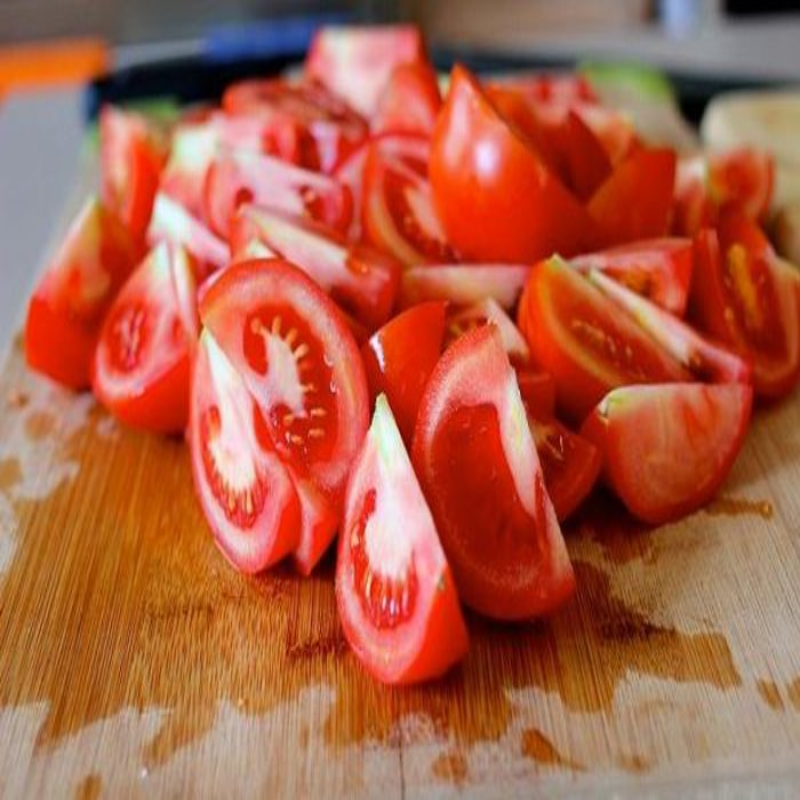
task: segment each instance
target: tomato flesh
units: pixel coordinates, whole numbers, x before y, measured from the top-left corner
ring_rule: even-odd
[[[298,500],[289,475],[274,451],[263,447],[258,438],[259,409],[240,377],[208,331],[204,330],[199,341],[192,376],[189,437],[195,490],[220,551],[236,569],[246,573],[256,573],[279,561],[294,549],[298,542],[299,520]]]
[[[415,62],[397,66],[392,73],[378,100],[376,111],[371,120],[371,130],[376,133],[383,132],[421,133],[429,136],[432,132],[442,104],[436,73],[429,63]]]
[[[25,327],[25,353],[30,367],[71,388],[82,389],[90,386],[92,357],[104,316],[114,297],[136,264],[138,251],[125,228],[96,198],[90,198],[84,205],[71,225],[61,246],[56,253],[39,282],[30,301]]]
[[[371,396],[373,400],[382,393],[386,396],[404,440],[407,444],[411,443],[419,405],[426,383],[440,356],[445,329],[445,302],[433,301],[415,306],[398,315],[373,335],[361,350]]]
[[[484,326],[464,335],[447,350],[435,368],[422,399],[413,446],[413,461],[464,603],[486,615],[501,619],[523,619],[549,612],[565,601],[574,590],[574,577],[554,511],[544,485],[544,479],[515,378],[494,326]]]
[[[623,387],[610,392],[582,425],[581,434],[597,446],[603,457],[603,474],[606,481],[635,516],[650,524],[662,524],[688,514],[708,502],[725,479],[743,443],[749,420],[752,402],[752,387],[742,384],[679,384]]]
[[[94,357],[92,385],[96,398],[119,419],[129,425],[161,433],[180,432],[186,427],[188,416],[190,366],[198,333],[194,279],[190,257],[183,249],[164,244],[156,248],[134,272],[118,294],[107,315]]]
[[[468,648],[468,638],[455,587],[428,505],[421,491],[386,398],[382,394],[377,399],[373,420],[348,482],[343,528],[340,538],[336,575],[336,597],[344,633],[358,658],[370,673],[387,684],[407,684],[440,676],[464,656]]]

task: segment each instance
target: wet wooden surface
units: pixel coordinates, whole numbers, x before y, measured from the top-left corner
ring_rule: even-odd
[[[717,502],[682,523],[648,531],[629,521],[608,498],[592,503],[567,531],[578,578],[576,600],[546,623],[503,627],[470,618],[472,651],[463,665],[438,685],[393,692],[365,677],[342,638],[335,611],[331,560],[306,581],[281,568],[256,580],[239,577],[219,557],[192,493],[187,453],[183,445],[119,428],[88,396],[73,396],[26,371],[17,339],[0,376],[0,797],[186,794],[201,796],[381,793],[385,797],[468,791],[494,796],[525,788],[542,796],[609,791],[635,795],[646,787],[662,795],[727,788],[743,794],[792,793],[800,783],[800,406],[797,399],[760,412],[735,470]]]

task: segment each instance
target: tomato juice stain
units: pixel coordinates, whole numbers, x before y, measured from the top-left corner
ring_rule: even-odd
[[[19,483],[22,479],[22,474],[19,461],[16,457],[4,458],[0,460],[0,493],[7,491]]]
[[[28,416],[25,420],[24,427],[26,436],[33,441],[38,441],[47,438],[53,433],[56,426],[56,419],[51,414],[41,411],[35,411]]]
[[[521,747],[523,755],[543,765],[552,765],[579,772],[587,769],[582,765],[561,754],[552,742],[537,728],[523,730]]]
[[[756,515],[765,520],[771,520],[774,515],[774,507],[772,503],[766,500],[753,500],[742,498],[720,496],[713,499],[703,510],[711,516],[723,516],[736,517],[746,515]]]
[[[456,751],[445,752],[439,755],[434,761],[431,766],[431,773],[438,779],[460,786],[464,784],[468,776],[468,765],[466,757],[462,752],[455,750]]]
[[[768,680],[758,680],[756,686],[759,694],[762,700],[772,709],[778,711],[783,710],[785,706],[777,685],[774,681]]]

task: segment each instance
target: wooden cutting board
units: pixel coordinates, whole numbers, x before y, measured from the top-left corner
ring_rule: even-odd
[[[464,664],[439,683],[409,690],[388,690],[366,677],[344,642],[335,611],[332,558],[305,581],[283,567],[255,579],[238,576],[219,556],[192,492],[188,455],[184,444],[122,429],[86,395],[71,395],[26,370],[18,336],[0,370],[0,797],[195,796],[199,797],[379,795],[383,798],[463,793],[504,797],[510,794],[656,796],[793,796],[800,791],[800,397],[759,412],[734,471],[715,503],[680,523],[649,531],[631,522],[608,497],[592,502],[565,531],[579,581],[576,599],[553,618],[530,625],[499,626],[470,617],[471,651]]]

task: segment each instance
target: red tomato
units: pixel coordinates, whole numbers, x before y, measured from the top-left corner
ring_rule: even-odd
[[[585,273],[593,269],[600,270],[633,291],[645,297],[675,315],[684,316],[687,306],[694,261],[692,239],[674,237],[641,241],[574,258],[570,262],[572,266]]]
[[[375,132],[410,132],[431,135],[442,104],[436,72],[427,62],[415,62],[400,65],[394,69],[389,80],[379,97],[376,111],[371,120],[371,130]]]
[[[509,126],[484,95],[476,79],[464,67],[456,66],[452,73],[450,90],[434,131],[430,168],[430,176],[434,200],[449,241],[466,259],[530,262],[557,252],[567,256],[588,248],[594,235],[592,222],[584,208],[550,171],[526,141]]]
[[[364,667],[377,679],[387,684],[406,684],[436,678],[465,656],[468,649],[468,637],[453,579],[433,521],[386,398],[382,394],[377,400],[372,423],[348,481],[342,534],[339,541],[336,575],[337,606],[345,636]]]
[[[494,85],[522,95],[540,105],[548,104],[568,107],[582,103],[597,103],[598,99],[588,80],[582,75],[567,71],[546,73],[536,72],[514,74],[508,77],[497,80]]]
[[[584,201],[588,200],[610,175],[612,171],[611,161],[603,145],[593,131],[575,111],[570,111],[567,117],[564,132],[564,145],[566,174],[565,179],[567,185],[573,190],[577,197]]]
[[[366,246],[350,244],[334,231],[317,223],[254,206],[244,206],[232,223],[231,240],[234,250],[241,249],[254,239],[264,243],[274,252],[299,267],[311,277],[339,304],[371,331],[388,320],[396,299],[399,280],[399,266],[390,258]]]
[[[757,225],[740,213],[723,215],[719,224],[719,237],[711,230],[701,231],[696,241],[695,273],[691,291],[691,309],[693,317],[705,331],[730,346],[753,363],[753,381],[756,395],[776,399],[792,390],[800,377],[800,280],[794,268],[780,261]]]
[[[280,560],[294,549],[298,543],[299,520],[298,499],[287,471],[274,451],[263,447],[259,442],[257,427],[263,424],[258,406],[248,391],[242,379],[217,344],[208,330],[204,330],[200,338],[192,374],[189,437],[194,486],[205,516],[221,551],[235,568],[246,573],[255,573]]]
[[[266,155],[238,151],[219,156],[212,162],[207,174],[204,193],[205,201],[205,215],[212,229],[223,238],[229,237],[231,220],[237,208],[246,203],[253,203],[320,221],[345,233],[350,225],[352,213],[352,201],[349,190],[333,178],[303,169]]]
[[[379,27],[324,27],[317,32],[310,46],[305,63],[305,75],[322,83],[338,96],[342,97],[365,116],[370,117],[375,112],[379,98],[397,65],[426,60],[424,42],[420,30],[411,24]]]
[[[551,501],[547,494],[540,465],[514,375],[495,327],[486,325],[461,337],[440,359],[428,383],[419,411],[413,447],[413,460],[420,483],[428,501],[462,601],[483,614],[500,619],[525,619],[554,610],[572,594],[576,582]]]
[[[602,463],[600,452],[592,443],[571,431],[552,417],[538,417],[529,412],[528,419],[542,468],[545,486],[560,523],[566,520],[580,505],[592,490],[600,474]]]
[[[752,402],[752,387],[734,383],[713,385],[678,384],[622,387],[609,393],[582,425],[581,434],[597,446],[603,457],[605,479],[632,514],[646,522],[655,525],[677,519],[704,505],[715,493],[726,477],[742,445],[749,420]]]
[[[518,323],[530,346],[534,360],[554,377],[556,385],[558,407],[572,420],[580,421],[610,389],[627,384],[689,380],[689,374],[641,328],[632,317],[624,313],[586,279],[557,257],[534,266],[518,309]]]
[[[214,234],[197,218],[164,192],[159,192],[156,196],[147,236],[148,244],[152,247],[164,241],[185,247],[195,259],[198,280],[202,280],[210,274],[227,265],[230,259],[230,251],[228,245]]]
[[[637,150],[617,166],[612,174],[598,189],[589,201],[588,210],[598,227],[602,244],[608,246],[644,239],[666,236],[669,228],[674,192],[676,164],[675,152],[669,149]]]
[[[723,346],[709,341],[684,322],[640,296],[601,272],[593,271],[589,273],[590,280],[608,297],[631,314],[645,331],[699,380],[725,383],[729,382],[752,383],[752,367],[748,361]]]
[[[90,386],[92,357],[104,315],[117,292],[135,266],[138,254],[127,231],[116,218],[94,198],[89,198],[69,228],[64,240],[40,280],[29,303],[25,329],[26,358],[30,367],[71,388],[80,389]]]
[[[383,154],[375,147],[367,155],[364,174],[364,195],[362,209],[362,228],[367,239],[405,265],[412,266],[424,263],[453,261],[454,254],[448,243],[435,209],[429,182],[400,161]]]
[[[368,391],[363,367],[356,343],[333,302],[303,272],[285,261],[249,261],[231,266],[208,287],[200,301],[200,317],[241,376],[257,402],[264,418],[264,434],[280,455],[320,495],[312,500],[301,497],[301,504],[318,508],[326,500],[338,513],[348,472],[368,426]],[[323,543],[301,542],[302,551],[322,554],[333,537],[334,529],[314,527],[304,520],[304,533],[327,536]],[[303,482],[294,481],[298,492],[303,495]]]
[[[530,272],[530,266],[509,264],[454,264],[448,265],[430,265],[407,269],[402,273],[399,302],[401,309],[429,300],[446,300],[458,305],[469,305],[488,297],[494,299],[502,308],[509,309],[515,305]]]
[[[363,180],[367,156],[373,147],[394,159],[399,159],[407,166],[418,172],[422,177],[426,177],[430,150],[430,142],[428,138],[417,134],[395,133],[385,133],[370,138],[355,150],[334,169],[333,176],[350,189],[353,202],[353,213],[349,236],[353,240],[361,239],[361,224],[363,201]]]
[[[555,412],[556,394],[555,382],[550,374],[531,367],[516,367],[518,385],[523,402],[527,411],[535,417],[545,419],[553,417]]]
[[[99,116],[99,137],[101,172],[101,195],[104,203],[125,225],[134,239],[141,240],[147,227],[165,156],[164,144],[144,116],[111,106],[104,106]]]
[[[119,419],[128,425],[162,433],[183,432],[188,420],[190,368],[198,333],[195,284],[190,257],[183,248],[162,244],[152,251],[125,283],[108,312],[95,353],[92,386],[96,398]]]
[[[445,329],[445,303],[435,301],[417,305],[398,315],[376,332],[361,350],[372,400],[383,392],[394,410],[394,416],[406,443],[411,443],[419,404],[427,381],[440,356]]]
[[[345,101],[314,81],[294,82],[278,78],[244,80],[227,88],[222,99],[223,108],[228,114],[254,118],[272,127],[294,130],[298,141],[297,163],[308,168],[329,172],[362,142],[368,133],[367,124]]]

